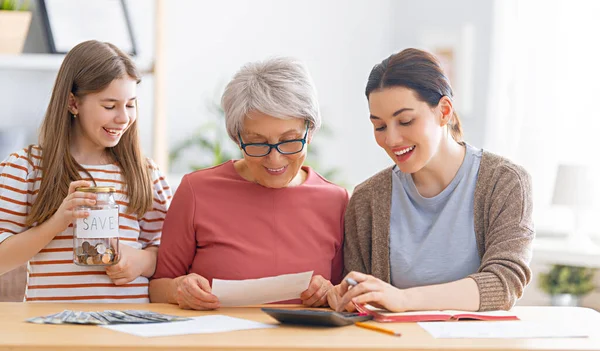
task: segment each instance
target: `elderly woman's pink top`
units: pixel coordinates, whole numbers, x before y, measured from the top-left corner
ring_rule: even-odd
[[[286,188],[270,189],[243,179],[234,168],[233,160],[215,167],[194,172],[184,177],[174,196],[163,226],[155,278],[174,278],[192,273],[199,274],[212,282],[212,278],[234,280],[259,278],[284,274],[311,271],[337,284],[342,278],[343,217],[348,200],[348,195],[346,190],[327,181],[309,167],[303,167],[309,173],[303,185]]]

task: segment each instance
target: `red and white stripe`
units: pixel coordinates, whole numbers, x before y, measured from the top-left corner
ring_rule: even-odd
[[[30,260],[28,266],[28,280],[25,301],[34,301],[130,303],[148,303],[148,278],[139,277],[127,285],[115,286],[101,267],[76,266],[73,262],[73,229],[70,225],[66,230],[59,234],[43,249]],[[105,165],[84,166],[95,180],[97,186],[111,186],[116,188],[115,198],[119,206],[119,233],[121,243],[142,249],[148,246],[156,246],[160,244],[162,226],[172,195],[171,189],[157,166],[149,159],[149,166],[152,171],[153,192],[154,196],[153,209],[139,218],[136,214],[127,214],[128,199],[125,192],[124,181],[119,167],[115,164]],[[31,159],[28,159],[26,149],[11,155],[0,164],[0,243],[8,237],[15,235],[28,229],[25,225],[25,219],[37,197],[41,181],[42,173],[40,167],[41,149],[35,146]],[[88,174],[82,173],[83,179],[89,179]]]

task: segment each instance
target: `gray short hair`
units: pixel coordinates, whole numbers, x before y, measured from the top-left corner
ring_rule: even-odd
[[[239,70],[225,88],[221,102],[225,117],[227,131],[231,139],[238,143],[238,133],[242,131],[244,120],[251,111],[257,111],[280,119],[299,118],[308,122],[311,130],[316,131],[321,125],[321,119],[316,90],[307,69],[304,64],[292,58],[278,57],[263,61],[248,63]]]

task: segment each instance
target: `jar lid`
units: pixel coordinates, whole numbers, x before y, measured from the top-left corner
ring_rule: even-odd
[[[86,192],[93,193],[107,193],[114,192],[117,190],[113,187],[78,187],[80,188],[76,188],[76,191]]]

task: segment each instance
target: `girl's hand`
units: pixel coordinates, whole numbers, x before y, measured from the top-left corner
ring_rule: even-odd
[[[91,186],[91,182],[81,180],[79,181],[70,182],[68,194],[65,198],[60,206],[51,219],[57,225],[58,229],[57,234],[63,231],[76,219],[81,218],[85,218],[89,216],[89,212],[85,210],[74,210],[79,206],[94,206],[96,203],[96,194],[76,191],[76,188],[83,187],[87,187]]]
[[[124,285],[134,280],[138,277],[142,275],[145,265],[144,261],[147,257],[146,253],[143,250],[134,248],[124,244],[119,244],[118,261],[116,264],[106,267],[106,273],[115,285]],[[110,241],[113,242],[113,247],[115,247],[116,243],[115,239]]]

